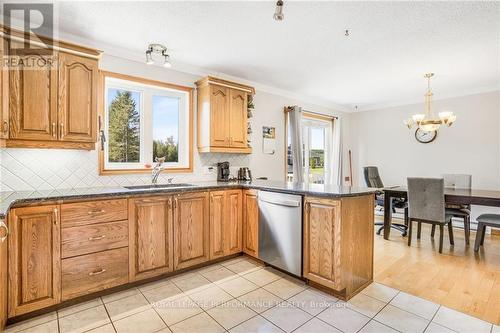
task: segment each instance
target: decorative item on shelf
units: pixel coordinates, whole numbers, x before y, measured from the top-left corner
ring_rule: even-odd
[[[247,118],[249,118],[249,119],[253,117],[254,104],[253,101],[253,95],[249,94],[248,96],[247,103]]]
[[[263,126],[263,153],[266,154],[274,155],[276,150],[275,133],[275,127],[269,127]]]
[[[432,98],[433,94],[430,88],[430,80],[434,75],[434,73],[428,73],[424,75],[428,82],[428,89],[425,95],[425,110],[423,114],[415,114],[403,122],[410,129],[416,124],[417,128],[425,132],[435,132],[439,129],[441,125],[446,125],[449,127],[453,124],[456,119],[456,116],[453,112],[449,111],[440,112],[436,118],[431,107]]]
[[[168,53],[167,52],[167,47],[164,46],[160,44],[154,43],[148,45],[148,47],[146,51],[146,64],[149,65],[153,65],[154,61],[152,55],[153,53],[160,54],[164,59],[163,67],[169,68],[172,66],[170,61],[170,57]]]

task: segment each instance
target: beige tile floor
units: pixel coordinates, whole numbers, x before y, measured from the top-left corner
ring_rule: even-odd
[[[217,332],[246,333],[251,332],[344,333],[393,332],[449,332],[500,333],[500,327],[456,311],[377,283],[373,283],[361,293],[348,302],[342,302],[331,296],[309,287],[299,280],[294,279],[271,268],[264,267],[247,257],[243,256],[194,271],[95,299],[7,327],[6,333],[19,332],[28,333],[65,333],[90,332],[97,333],[128,332],[135,333],[166,332],[206,333]]]

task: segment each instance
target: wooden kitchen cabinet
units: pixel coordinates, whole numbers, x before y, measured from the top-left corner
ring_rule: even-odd
[[[4,219],[0,219],[0,332],[3,332],[8,316],[8,254],[8,222]]]
[[[335,259],[340,257],[338,251],[340,251],[340,221],[341,209],[340,200],[332,200],[313,198],[306,198],[304,205],[304,260],[303,275],[310,280],[330,288],[335,289],[340,285],[340,271],[339,267],[335,267]]]
[[[254,257],[258,257],[258,227],[259,221],[258,198],[258,190],[244,190],[243,193],[243,252],[249,255]]]
[[[10,235],[8,239],[9,253],[9,290],[8,295],[9,301],[8,312],[10,317],[19,315],[50,306],[59,303],[61,299],[61,281],[60,228],[59,205],[44,205],[31,207],[17,208],[10,211],[9,216]]]
[[[209,192],[197,192],[175,195],[174,202],[174,270],[186,268],[195,265],[208,261],[210,257],[209,234],[210,225],[209,216]]]
[[[58,121],[57,116],[57,88],[58,84],[57,71],[52,67],[48,66],[36,69],[25,68],[21,65],[13,68],[9,72],[9,93],[10,97],[9,110],[10,123],[9,130],[9,139],[15,140],[52,141],[58,141],[57,125]],[[21,61],[28,63],[42,59],[41,55],[33,54],[20,56]]]
[[[92,143],[96,141],[97,94],[98,66],[97,60],[82,57],[66,53],[59,53],[59,79],[58,88],[59,108],[58,112],[59,140],[63,141],[86,142]]]
[[[8,71],[2,71],[1,83],[2,99],[1,113],[2,119],[1,138],[6,147],[94,149],[97,133],[98,59],[100,51],[94,50],[63,42],[57,42],[63,51],[55,51],[50,55],[45,55],[39,51],[35,50],[28,54],[23,53],[16,54],[17,42],[6,42],[4,37],[3,44],[6,54],[19,56],[20,65],[12,68]]]
[[[228,217],[227,214],[227,208],[228,210],[226,191],[214,191],[210,193],[210,260],[215,259],[221,257],[225,255],[224,246],[225,231]]]
[[[247,104],[248,94],[252,95],[255,93],[254,88],[249,86],[208,76],[196,82],[197,87],[198,109],[198,151],[203,152],[251,153],[251,149],[248,145],[247,138]]]
[[[216,191],[210,192],[210,260],[214,259],[232,254],[238,253],[242,251],[242,190],[228,190],[226,191]]]
[[[159,275],[172,271],[174,267],[173,262],[173,200],[171,196],[156,196],[133,199],[129,199],[129,273],[130,281],[134,281]]]
[[[0,69],[0,139],[4,139],[8,138],[9,130],[9,124],[8,105],[9,101],[8,82],[9,72],[6,67],[1,66]],[[6,48],[6,42],[4,38],[0,38],[0,56],[4,57]]]
[[[303,277],[312,282],[331,289],[337,295],[343,299],[349,299],[373,280],[373,238],[374,216],[374,195],[369,195],[351,197],[343,197],[339,199],[331,199],[311,197],[306,197],[304,202],[303,257]]]

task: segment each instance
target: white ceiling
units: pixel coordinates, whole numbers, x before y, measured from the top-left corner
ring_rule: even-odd
[[[285,0],[284,10],[285,20],[280,22],[273,21],[274,1],[253,2],[58,2],[60,35],[72,35],[118,53],[129,54],[141,60],[148,42],[165,43],[170,49],[174,69],[187,64],[300,94],[314,97],[321,101],[343,105],[351,109],[358,104],[360,110],[421,101],[425,90],[424,72],[436,72],[433,86],[436,98],[463,95],[500,89],[500,2],[294,2]],[[350,37],[344,37],[344,29],[350,29]]]

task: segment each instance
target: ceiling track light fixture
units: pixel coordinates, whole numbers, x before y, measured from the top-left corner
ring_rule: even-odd
[[[274,16],[273,15],[274,20],[278,21],[282,21],[284,19],[283,8],[283,4],[284,4],[282,0],[278,0],[276,3],[276,7],[275,11]]]
[[[148,47],[146,51],[146,64],[151,65],[155,63],[152,56],[154,54],[152,53],[159,54],[164,58],[163,66],[167,68],[169,68],[172,66],[170,61],[170,57],[168,53],[167,52],[167,47],[163,46],[163,45],[155,43],[153,43],[148,45]]]

